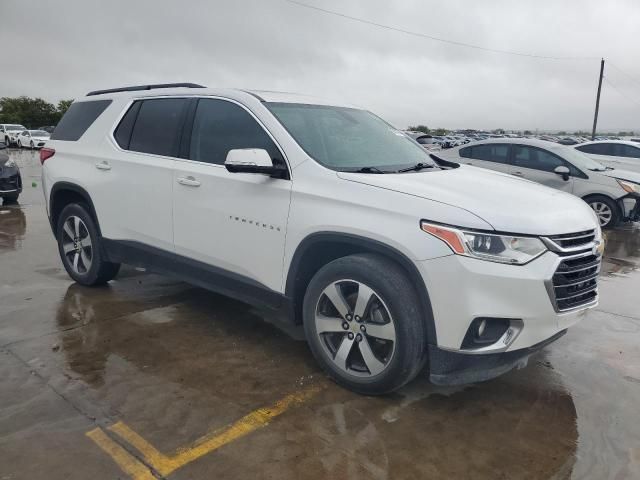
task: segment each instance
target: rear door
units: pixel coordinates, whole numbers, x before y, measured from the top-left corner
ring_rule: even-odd
[[[117,148],[112,148],[107,156],[94,158],[96,180],[91,187],[103,234],[110,239],[131,241],[173,252],[172,199],[173,179],[173,163],[178,151],[188,100],[184,98],[148,98],[134,101],[129,107],[116,128],[113,135]]]
[[[461,148],[459,151],[460,158],[456,160],[462,163],[505,173],[509,173],[510,167],[508,163],[510,147],[510,144],[488,143],[486,144],[476,144]]]
[[[565,180],[562,175],[556,174],[553,170],[559,166],[565,166],[571,171],[575,170],[570,164],[558,156],[544,149],[528,145],[512,144],[510,173],[515,176],[523,178],[557,189],[572,193],[573,191],[574,180],[573,176],[569,176],[569,180]]]
[[[267,150],[274,161],[286,163],[283,153],[266,130],[246,108],[230,100],[215,98],[203,98],[198,101],[192,120],[184,157],[176,160],[173,182],[173,208],[174,240],[176,253],[207,264],[227,274],[232,273],[240,276],[242,281],[261,285],[277,291],[281,289],[285,236],[290,203],[291,181],[259,174],[229,173],[223,164],[230,149],[259,148]]]

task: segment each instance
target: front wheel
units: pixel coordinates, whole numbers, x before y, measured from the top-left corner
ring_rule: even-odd
[[[30,149],[34,149],[35,147],[34,143],[32,140],[30,143]]]
[[[600,195],[595,195],[593,196],[585,197],[585,200],[594,211],[602,228],[612,228],[619,223],[621,216],[620,208],[618,206],[615,201],[607,197]]]
[[[17,148],[22,148],[22,145],[20,140],[18,140],[17,143]]]
[[[57,223],[57,238],[60,257],[69,276],[79,284],[90,286],[103,284],[114,278],[118,272],[121,265],[106,261],[101,248],[101,240],[95,222],[83,204],[69,204],[62,210]]]
[[[328,374],[339,384],[358,393],[377,395],[391,392],[401,387],[415,377],[424,366],[427,355],[426,328],[420,312],[419,302],[413,286],[402,269],[395,263],[382,256],[373,254],[357,254],[334,260],[320,269],[309,283],[303,305],[303,318],[306,337],[316,359]]]

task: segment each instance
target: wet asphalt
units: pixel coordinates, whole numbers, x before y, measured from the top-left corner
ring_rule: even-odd
[[[313,360],[300,331],[255,308],[168,278],[125,267],[108,287],[84,288],[71,281],[62,267],[45,213],[37,152],[11,150],[21,167],[25,189],[17,205],[0,206],[0,480],[153,478],[378,479],[466,478],[483,479],[640,478],[640,224],[609,231],[600,285],[601,303],[564,337],[531,358],[528,367],[488,382],[456,388],[433,387],[423,376],[390,397],[368,398],[347,392],[328,381]],[[117,426],[125,425],[142,443],[117,431]]]

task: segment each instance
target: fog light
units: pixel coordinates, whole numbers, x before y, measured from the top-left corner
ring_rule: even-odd
[[[479,324],[477,331],[477,333],[478,337],[482,337],[485,331],[487,322],[486,323],[486,319],[482,319],[482,320]]]

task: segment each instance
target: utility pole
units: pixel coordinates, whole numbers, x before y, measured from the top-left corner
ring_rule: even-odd
[[[605,62],[603,58],[601,60],[598,86],[595,110],[592,133],[591,140],[595,140],[597,123],[599,108],[601,89],[603,77],[604,66]]]

